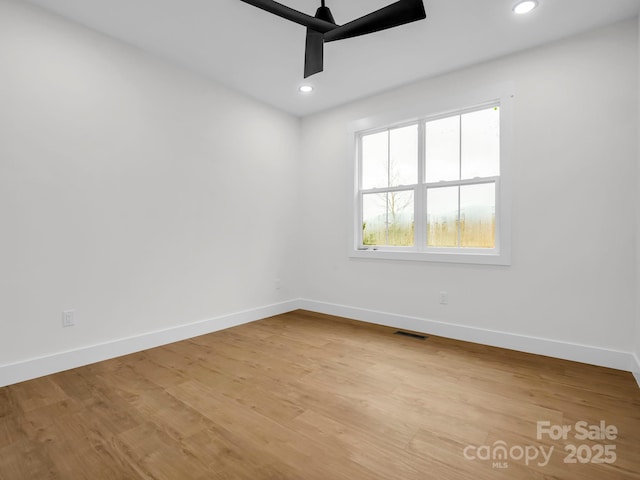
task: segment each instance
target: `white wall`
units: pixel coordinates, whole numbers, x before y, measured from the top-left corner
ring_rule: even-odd
[[[18,1],[0,0],[0,306],[0,367],[32,359],[174,327],[297,298],[361,308],[625,352],[640,351],[640,308],[635,307],[640,259],[635,264],[638,171],[638,22],[630,21],[541,48],[418,83],[307,118],[300,127],[299,120],[93,32]],[[513,161],[513,265],[502,267],[358,260],[347,258],[351,159],[345,140],[346,126],[354,120],[391,112],[421,101],[507,80],[516,84],[516,155]],[[77,326],[61,329],[61,311],[72,308],[77,310]],[[449,291],[450,305],[437,304],[440,290]],[[3,379],[27,378],[21,371]],[[275,290],[275,278],[282,278],[283,289]]]
[[[0,366],[271,304],[296,297],[294,263],[287,255],[292,247],[292,222],[299,149],[300,121],[134,49],[18,1],[0,0],[0,240]],[[65,308],[77,310],[77,326],[61,329],[61,313]],[[283,288],[275,290],[275,277],[282,278]]]
[[[635,201],[637,210],[636,221],[636,264],[637,268],[636,275],[636,314],[635,316],[636,324],[635,328],[636,332],[635,354],[634,363],[632,370],[639,385],[640,385],[640,122],[639,120],[638,133],[638,154],[637,179],[636,196]],[[638,17],[638,83],[638,90],[640,93],[640,17]],[[640,94],[639,92],[638,115],[640,119]]]
[[[637,145],[637,20],[632,20],[530,51],[433,78],[303,119],[302,129],[305,261],[304,296],[322,302],[353,307],[624,352],[634,349],[635,281],[635,206]],[[407,108],[414,102],[429,102],[441,97],[504,82],[515,84],[515,157],[510,159],[513,176],[512,266],[505,267],[362,260],[347,258],[351,190],[350,173],[354,165],[344,134],[351,121]],[[449,306],[438,305],[438,291],[449,291]]]

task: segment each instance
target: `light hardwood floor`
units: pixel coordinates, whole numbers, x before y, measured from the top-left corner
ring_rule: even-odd
[[[434,337],[423,340],[393,335],[396,330],[300,311],[0,389],[0,480],[79,479],[252,479],[384,480],[441,479],[640,479],[640,390],[629,373]],[[619,432],[615,440],[575,440],[575,423],[614,425]],[[599,451],[597,445],[615,445],[615,463],[564,463],[569,443],[575,445],[582,460]],[[566,440],[537,439],[537,421],[573,426]],[[507,465],[493,465],[493,460],[472,459],[501,444],[509,449]],[[544,466],[540,448],[547,452],[554,447],[550,462]],[[539,457],[528,462],[519,453],[535,451]]]

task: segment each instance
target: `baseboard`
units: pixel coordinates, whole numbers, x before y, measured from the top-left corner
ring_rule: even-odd
[[[80,348],[37,358],[0,366],[0,387],[67,370],[156,347],[206,334],[295,310],[299,308],[298,300],[293,300],[234,313],[144,334]]]
[[[5,365],[0,365],[0,387],[67,370],[210,333],[299,309],[343,317],[381,325],[514,350],[622,370],[631,371],[640,387],[640,361],[637,356],[631,353],[597,347],[485,329],[360,308],[305,299],[298,299],[234,313],[154,332],[103,343]]]
[[[420,318],[316,301],[301,299],[299,305],[303,309],[315,312],[344,317],[356,320],[460,340],[541,355],[600,366],[627,371],[631,370],[633,354],[626,352],[542,338],[521,335],[448,323]],[[640,374],[636,373],[636,380]]]
[[[639,387],[640,387],[640,359],[637,354],[632,354],[632,365],[631,370],[637,382]]]

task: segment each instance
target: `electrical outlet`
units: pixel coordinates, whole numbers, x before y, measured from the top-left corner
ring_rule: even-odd
[[[442,305],[448,305],[448,292],[444,291],[441,291],[439,294],[439,303]]]
[[[62,322],[62,326],[65,327],[70,327],[75,325],[75,310],[65,310],[64,312],[63,310]]]

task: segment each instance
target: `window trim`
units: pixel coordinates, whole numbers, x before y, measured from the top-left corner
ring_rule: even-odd
[[[511,183],[510,173],[513,160],[514,89],[510,83],[479,89],[475,92],[465,92],[448,98],[440,97],[430,102],[414,105],[410,108],[376,117],[368,117],[352,123],[348,129],[351,158],[354,163],[352,184],[352,214],[350,218],[348,255],[353,258],[391,260],[439,262],[496,265],[511,265]],[[416,228],[416,245],[409,247],[382,246],[368,247],[361,246],[361,215],[363,191],[360,187],[362,167],[359,136],[386,130],[460,114],[499,105],[501,111],[500,120],[500,177],[485,177],[481,179],[458,180],[451,182],[426,183],[423,161],[419,161],[418,184],[380,189],[386,192],[393,190],[414,190],[414,202],[421,202],[425,205],[427,187],[443,186],[449,183],[457,185],[467,182],[472,184],[487,183],[489,178],[496,183],[496,245],[493,250],[456,247],[429,247],[423,251],[417,248],[426,242],[426,229]],[[419,159],[424,160],[424,129],[419,127]],[[375,189],[368,189],[363,192],[371,193]]]

